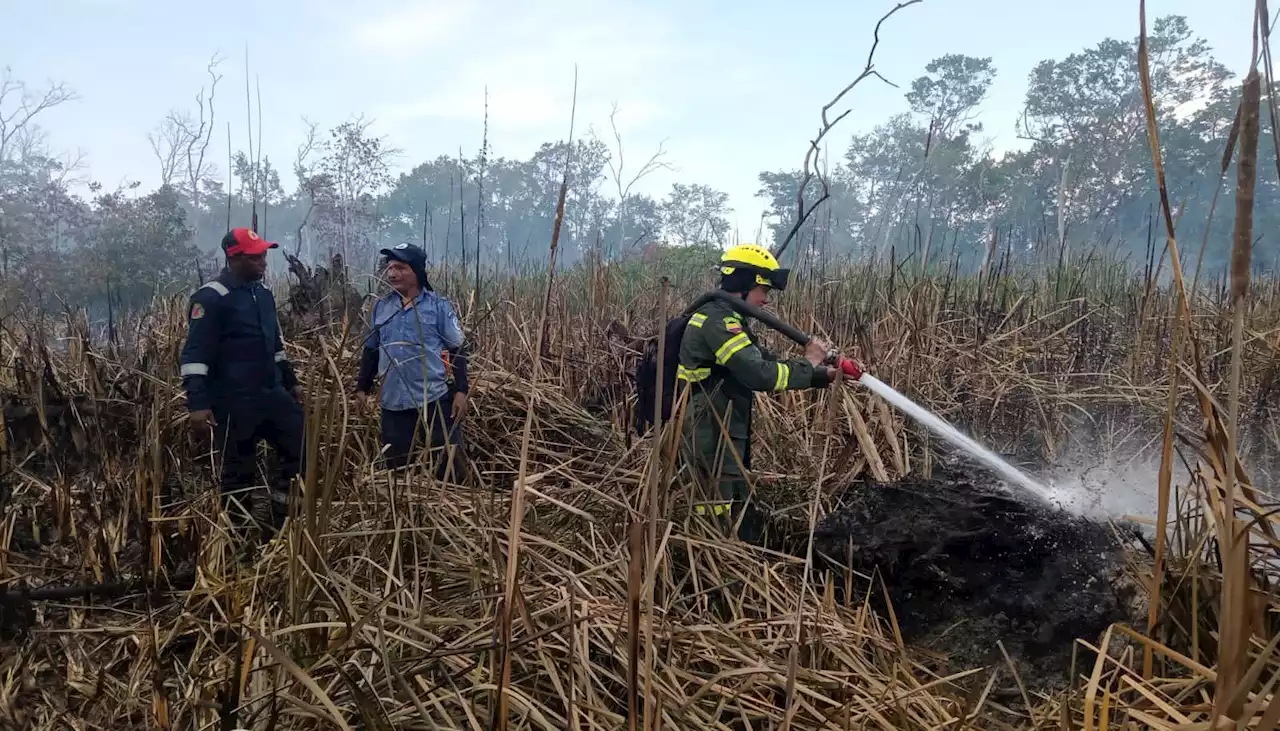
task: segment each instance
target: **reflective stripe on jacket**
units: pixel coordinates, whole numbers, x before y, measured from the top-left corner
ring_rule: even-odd
[[[774,392],[827,386],[826,371],[816,369],[805,358],[781,359],[762,347],[746,321],[725,302],[714,300],[702,306],[691,316],[681,341],[677,379],[691,387],[684,423],[685,440],[710,464],[732,463],[732,458],[720,457],[735,442],[741,445],[743,467],[750,468],[749,444],[755,392]],[[724,420],[729,439],[727,444],[719,424]]]
[[[276,388],[291,389],[298,384],[293,369],[286,356],[280,332],[274,296],[261,282],[245,282],[224,269],[217,278],[205,284],[190,296],[187,312],[188,333],[180,358],[180,368],[189,409],[193,411],[213,408],[226,399],[240,400],[256,397]]]

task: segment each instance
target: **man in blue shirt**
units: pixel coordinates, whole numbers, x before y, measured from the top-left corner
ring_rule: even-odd
[[[408,464],[414,445],[429,434],[438,478],[457,482],[463,457],[460,422],[466,408],[468,391],[466,354],[463,345],[464,338],[457,315],[448,301],[435,293],[426,276],[426,253],[419,247],[404,242],[391,249],[380,250],[386,261],[386,278],[394,290],[374,303],[371,331],[365,342],[356,388],[358,393],[371,394],[376,374],[384,379],[381,394],[381,438],[387,449],[385,464],[394,469]],[[455,383],[449,384],[450,370]]]
[[[199,437],[212,433],[222,458],[221,482],[224,506],[231,509],[233,501],[252,506],[250,510],[229,510],[232,522],[239,529],[247,525],[250,511],[268,536],[282,525],[287,509],[290,486],[301,465],[303,444],[302,390],[284,351],[273,293],[262,284],[267,265],[267,251],[278,247],[247,227],[230,230],[221,243],[227,266],[217,277],[194,292],[188,304],[188,335],[180,356],[180,369],[186,394],[190,425]],[[270,501],[252,499],[245,494],[254,479],[257,443],[265,440],[276,449],[280,470],[270,491]]]

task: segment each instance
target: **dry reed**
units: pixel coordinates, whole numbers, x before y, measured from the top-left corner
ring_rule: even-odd
[[[849,729],[1207,727],[1217,681],[1223,586],[1220,509],[1229,459],[1218,384],[1229,372],[1232,309],[1225,288],[1189,294],[1188,341],[1204,359],[1188,366],[1172,395],[1167,360],[1177,321],[1138,313],[1176,312],[1176,292],[1097,263],[1030,278],[1006,261],[979,282],[944,269],[906,278],[872,265],[805,277],[780,308],[795,323],[861,349],[882,377],[999,447],[1042,459],[1064,449],[1073,430],[1158,426],[1172,397],[1175,430],[1194,476],[1172,499],[1159,591],[1162,609],[1145,635],[1118,624],[1101,637],[1080,638],[1078,675],[1060,692],[1026,687],[1014,663],[951,670],[904,645],[892,616],[873,611],[874,581],[836,600],[837,577],[798,558],[717,538],[687,513],[688,496],[651,457],[651,444],[627,435],[627,355],[606,343],[605,324],[614,317],[643,333],[655,332],[657,284],[634,267],[589,265],[564,272],[547,300],[545,349],[536,335],[538,288],[493,278],[464,318],[477,343],[467,487],[369,469],[376,448],[372,415],[353,412],[342,395],[354,371],[359,326],[295,333],[290,345],[309,389],[309,467],[291,529],[248,561],[239,563],[213,511],[210,458],[186,439],[175,365],[181,330],[181,306],[161,301],[112,353],[97,348],[81,315],[4,331],[7,450],[0,541],[0,586],[4,589],[142,579],[159,588],[113,596],[26,602],[10,594],[0,604],[7,636],[0,654],[0,724],[18,728],[489,728],[502,685],[509,723],[520,728],[618,729],[631,720],[648,729]],[[887,478],[929,470],[928,439],[864,392],[854,390],[763,399],[758,418],[758,491],[782,519],[806,529],[830,493],[861,475]],[[1251,617],[1229,699],[1245,718],[1276,719],[1275,597],[1267,571],[1276,521],[1256,479],[1237,466]],[[1241,394],[1254,397],[1243,419],[1264,466],[1274,449],[1274,372],[1280,291],[1265,279],[1253,282],[1241,330]],[[528,511],[518,525],[520,580],[507,589],[513,488],[520,476]],[[672,277],[675,301],[700,287],[694,275]],[[1135,557],[1133,571],[1151,589],[1148,561]],[[661,511],[654,511],[654,471],[661,476]]]

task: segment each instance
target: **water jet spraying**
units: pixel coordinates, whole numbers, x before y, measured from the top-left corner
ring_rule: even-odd
[[[1013,484],[1023,489],[1045,505],[1051,504],[1049,489],[961,432],[951,424],[920,406],[913,401],[873,376],[864,373],[858,381],[866,387],[953,445],[961,449]]]
[[[1050,489],[1024,473],[966,435],[954,426],[868,373],[855,361],[839,357],[837,353],[831,352],[830,363],[840,368],[848,378],[860,383],[954,446],[960,449],[1045,506],[1052,505]],[[786,323],[770,312],[747,304],[743,299],[722,291],[706,293],[687,308],[686,313],[692,312],[713,298],[721,299],[743,315],[756,319],[802,346],[807,345],[811,339],[809,335]]]

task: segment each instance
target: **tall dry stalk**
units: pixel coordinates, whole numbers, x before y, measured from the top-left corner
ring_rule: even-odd
[[[1148,632],[1154,631],[1159,615],[1166,535],[1168,525],[1173,463],[1173,437],[1177,408],[1180,364],[1184,330],[1190,328],[1190,310],[1175,233],[1175,225],[1169,200],[1151,82],[1145,0],[1139,0],[1140,30],[1138,61],[1148,136],[1167,236],[1167,245],[1178,295],[1175,307],[1171,350],[1168,361],[1168,391],[1162,439],[1161,458],[1158,476],[1156,539],[1150,583],[1148,614]],[[1143,678],[1151,678],[1153,657],[1150,647],[1144,650]]]
[[[638,311],[634,324],[651,333],[666,314],[648,305],[660,284],[651,264],[625,273],[599,302],[590,297],[587,266],[555,271],[553,357],[571,365],[556,375],[556,359],[543,363],[534,384],[540,305],[546,302],[546,271],[482,283],[481,303],[507,299],[477,319],[485,347],[478,354],[466,427],[479,490],[441,485],[425,475],[390,480],[369,467],[378,447],[376,415],[343,412],[338,376],[353,371],[352,353],[329,332],[295,343],[315,425],[315,496],[331,478],[336,488],[330,526],[314,511],[316,544],[270,547],[253,565],[234,571],[218,564],[222,543],[192,553],[209,579],[195,590],[70,602],[48,594],[40,629],[26,642],[0,644],[0,728],[482,728],[495,720],[509,508],[516,476],[528,502],[519,530],[516,590],[509,595],[509,725],[539,730],[627,728],[628,681],[639,699],[633,723],[656,730],[1207,728],[1217,671],[1222,573],[1218,569],[1227,401],[1217,413],[1210,385],[1182,362],[1179,434],[1201,429],[1200,414],[1188,414],[1188,383],[1202,400],[1203,416],[1220,425],[1191,488],[1171,494],[1158,642],[1117,627],[1083,665],[1089,687],[1057,695],[1003,671],[984,688],[963,663],[942,675],[895,622],[920,606],[908,603],[875,613],[867,583],[850,568],[838,603],[817,562],[802,583],[806,510],[818,490],[866,475],[916,473],[923,444],[886,416],[870,421],[885,406],[846,395],[831,426],[813,419],[820,409],[784,408],[802,395],[760,399],[758,471],[788,477],[758,487],[797,544],[787,556],[697,534],[672,518],[683,496],[658,490],[655,548],[644,547],[639,628],[632,624],[629,524],[653,507],[648,445],[628,442],[624,391],[600,403],[601,374],[622,373],[596,336],[610,316]],[[822,321],[839,343],[865,339],[885,373],[913,370],[914,396],[947,417],[961,416],[986,442],[1059,427],[1037,416],[1040,405],[1164,418],[1169,342],[1179,293],[1119,269],[1114,281],[1084,260],[1080,299],[1004,258],[981,281],[880,265],[831,266],[828,279],[782,301],[787,320]],[[42,481],[28,450],[39,450],[43,432],[15,433],[7,485],[19,492],[0,518],[0,606],[8,589],[135,570],[149,559],[138,547],[135,510],[147,511],[155,473],[144,459],[158,443],[170,485],[160,506],[165,567],[182,548],[169,529],[181,523],[205,525],[206,482],[186,441],[174,365],[185,302],[174,303],[146,364],[52,354],[55,379],[42,390],[39,370],[0,369],[0,386],[26,403],[70,390],[110,407],[121,387],[132,405],[105,430],[138,419],[139,437],[127,449],[99,448],[89,471]],[[1268,360],[1265,343],[1280,324],[1280,287],[1271,279],[1252,283],[1243,334],[1241,402],[1265,392]],[[1279,713],[1273,631],[1251,646],[1224,706],[1245,698],[1241,722],[1266,729]],[[1197,345],[1223,356],[1223,383],[1233,332],[1226,291],[1196,297],[1190,328],[1183,322],[1183,362]],[[55,545],[26,551],[23,540],[54,524],[54,516],[70,529]],[[1240,511],[1280,525],[1252,506],[1250,480],[1237,466]],[[693,294],[705,283],[667,266],[675,297]],[[96,400],[87,364],[96,363],[109,390]],[[664,485],[676,452],[665,440],[659,451]],[[0,331],[5,353],[38,351]],[[1261,560],[1272,550],[1235,541],[1234,549]],[[296,663],[296,671],[252,636],[250,627]],[[538,409],[530,442],[523,439],[532,392]],[[1140,678],[1146,648],[1155,654],[1155,678]],[[1023,695],[1038,706],[1026,714],[1003,705]],[[42,422],[55,431],[65,418],[51,403]],[[290,575],[308,612],[291,613]],[[1280,597],[1255,585],[1274,617]],[[1149,293],[1146,311],[1170,317],[1138,318],[1139,296]],[[961,674],[978,682],[972,695],[956,689]],[[834,450],[825,468],[818,463],[825,438]],[[1130,570],[1145,582],[1148,567],[1135,560]],[[111,530],[117,504],[130,512]]]
[[[835,430],[836,405],[849,395],[842,393],[845,383],[843,371],[837,369],[834,383],[828,386],[827,396],[822,412],[823,422],[822,451],[807,518],[808,526],[808,539],[802,575],[802,590],[811,590],[810,574],[814,564],[814,540],[818,519],[818,512],[823,492],[823,483],[828,478],[831,447]],[[791,646],[788,658],[788,668],[786,688],[785,714],[781,727],[783,731],[790,731],[796,711],[795,686],[799,669],[799,649],[803,644],[803,611],[798,606],[794,619],[795,642]]]
[[[645,614],[645,680],[643,728],[647,730],[651,719],[656,715],[656,699],[652,689],[652,670],[654,666],[654,582],[649,575],[655,576],[659,560],[657,553],[657,526],[662,504],[660,478],[667,474],[663,457],[666,428],[663,417],[666,348],[665,325],[669,316],[670,282],[664,275],[661,280],[657,313],[657,322],[661,328],[657,339],[656,384],[656,398],[653,422],[653,437],[648,467],[649,473],[644,497],[639,512],[645,516],[645,562],[647,573],[644,588]]]
[[[538,385],[542,376],[543,347],[546,337],[559,238],[564,215],[570,171],[573,158],[573,139],[578,81],[577,69],[575,65],[570,128],[563,176],[558,197],[550,246],[544,293],[539,319],[538,338],[534,344],[532,386],[529,390],[527,408],[521,439],[521,453],[517,477],[512,496],[508,537],[506,577],[499,618],[500,670],[496,691],[497,699],[495,714],[491,727],[498,731],[507,729],[510,702],[508,697],[512,660],[512,615],[517,598],[517,579],[519,574],[520,538],[523,524],[526,483]]]
[[[1256,67],[1258,24],[1268,22],[1255,13],[1255,64],[1244,82],[1241,108],[1240,155],[1237,165],[1237,198],[1230,273],[1231,305],[1233,313],[1231,360],[1228,390],[1227,450],[1224,474],[1224,523],[1228,529],[1220,538],[1223,545],[1223,583],[1220,616],[1219,678],[1216,686],[1211,729],[1221,716],[1234,720],[1242,716],[1244,694],[1235,692],[1248,662],[1247,644],[1251,633],[1249,603],[1248,524],[1236,518],[1236,457],[1238,446],[1240,387],[1244,341],[1243,330],[1249,283],[1249,271],[1252,248],[1254,195],[1256,186],[1260,107],[1260,79]]]

